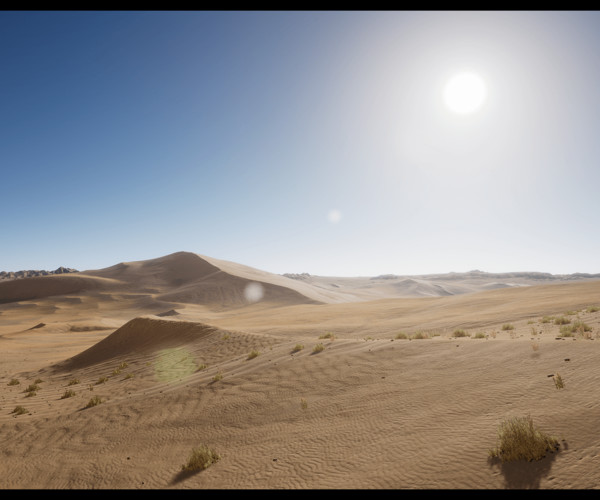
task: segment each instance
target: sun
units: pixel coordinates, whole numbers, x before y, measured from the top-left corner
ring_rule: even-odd
[[[444,88],[444,100],[449,109],[456,113],[463,114],[472,113],[480,109],[486,98],[487,94],[485,83],[481,77],[474,73],[467,72],[454,75],[446,84]]]

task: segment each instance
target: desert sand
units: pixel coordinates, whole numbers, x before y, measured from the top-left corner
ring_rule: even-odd
[[[478,272],[424,277],[346,278],[278,275],[185,251],[160,258],[120,264],[104,269],[0,281],[0,487],[4,489],[411,489],[598,488],[600,484],[600,281],[597,276],[554,278],[533,273],[498,276]],[[529,415],[540,429],[560,439],[560,449],[539,461],[501,462],[489,458],[501,420]],[[222,458],[204,471],[189,472],[181,470],[193,449],[202,444],[215,449]],[[561,328],[580,321],[589,327],[567,337]],[[565,387],[556,388],[555,374],[560,373]],[[102,403],[87,407],[96,396]]]

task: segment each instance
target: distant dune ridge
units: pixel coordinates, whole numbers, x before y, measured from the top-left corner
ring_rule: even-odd
[[[333,277],[305,273],[281,275],[186,251],[158,258],[117,264],[103,269],[0,280],[0,487],[7,489],[38,488],[276,489],[575,488],[597,489],[600,482],[597,459],[600,445],[597,423],[600,418],[600,275],[578,274],[563,276],[525,272],[497,274],[478,271],[417,276]],[[498,438],[499,424],[509,418],[527,416],[559,441],[558,449],[535,462],[503,463],[489,456]],[[181,471],[192,450],[204,446],[216,450],[221,459],[202,472]]]

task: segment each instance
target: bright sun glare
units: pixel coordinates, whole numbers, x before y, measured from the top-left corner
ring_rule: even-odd
[[[451,78],[447,83],[444,89],[444,100],[447,106],[453,111],[460,114],[472,113],[480,108],[486,97],[486,89],[485,84],[481,77],[473,73],[460,73]]]

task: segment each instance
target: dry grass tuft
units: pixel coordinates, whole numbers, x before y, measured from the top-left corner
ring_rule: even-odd
[[[329,339],[333,340],[335,339],[335,335],[331,332],[328,332],[323,335],[320,336],[319,339]]]
[[[260,353],[256,350],[252,350],[248,355],[246,359],[249,360],[256,358]]]
[[[80,382],[81,381],[77,378],[73,378],[75,379],[71,379],[68,384],[69,386],[79,384]]]
[[[395,337],[395,339],[407,339],[408,337],[405,333],[401,332],[399,332]]]
[[[566,325],[570,323],[571,321],[570,319],[565,317],[566,316],[562,316],[560,317],[559,317],[554,320],[554,324],[559,325]]]
[[[467,337],[468,335],[466,331],[462,329],[457,329],[453,332],[452,336],[457,338],[460,337]]]
[[[7,385],[11,386],[15,385],[19,385],[20,383],[21,382],[17,379],[14,378],[10,380],[10,381]]]
[[[304,350],[304,345],[300,344],[296,344],[294,348],[292,349],[292,353],[295,353],[301,351],[303,348]]]
[[[320,343],[315,345],[312,352],[315,353],[323,352],[324,348],[323,344]]]
[[[67,389],[61,398],[62,399],[64,399],[72,397],[76,395],[76,393],[72,390],[69,389],[68,391]]]
[[[11,412],[17,415],[28,413],[28,410],[26,409],[22,406],[18,406]]]
[[[509,323],[507,323],[502,325],[502,330],[505,331],[514,330],[515,326]]]
[[[557,389],[561,389],[564,388],[564,382],[560,374],[557,372],[554,376],[553,378],[555,385]]]
[[[95,397],[91,398],[85,407],[85,408],[89,408],[101,404],[102,402],[101,398],[98,396],[93,396]]]
[[[187,464],[182,465],[182,471],[188,471],[205,470],[213,464],[217,462],[221,459],[220,455],[213,449],[205,445],[201,445],[198,447],[193,449],[189,458]]]
[[[553,452],[559,448],[559,444],[557,439],[542,432],[536,428],[530,416],[526,417],[516,417],[506,420],[500,424],[498,431],[498,443],[496,448],[490,450],[489,454],[491,458],[500,458],[503,462],[523,460],[531,461],[535,460],[539,460],[545,457],[547,452]]]
[[[475,334],[474,334],[472,338],[477,339],[485,339],[486,337],[485,333],[483,332],[479,332]]]

